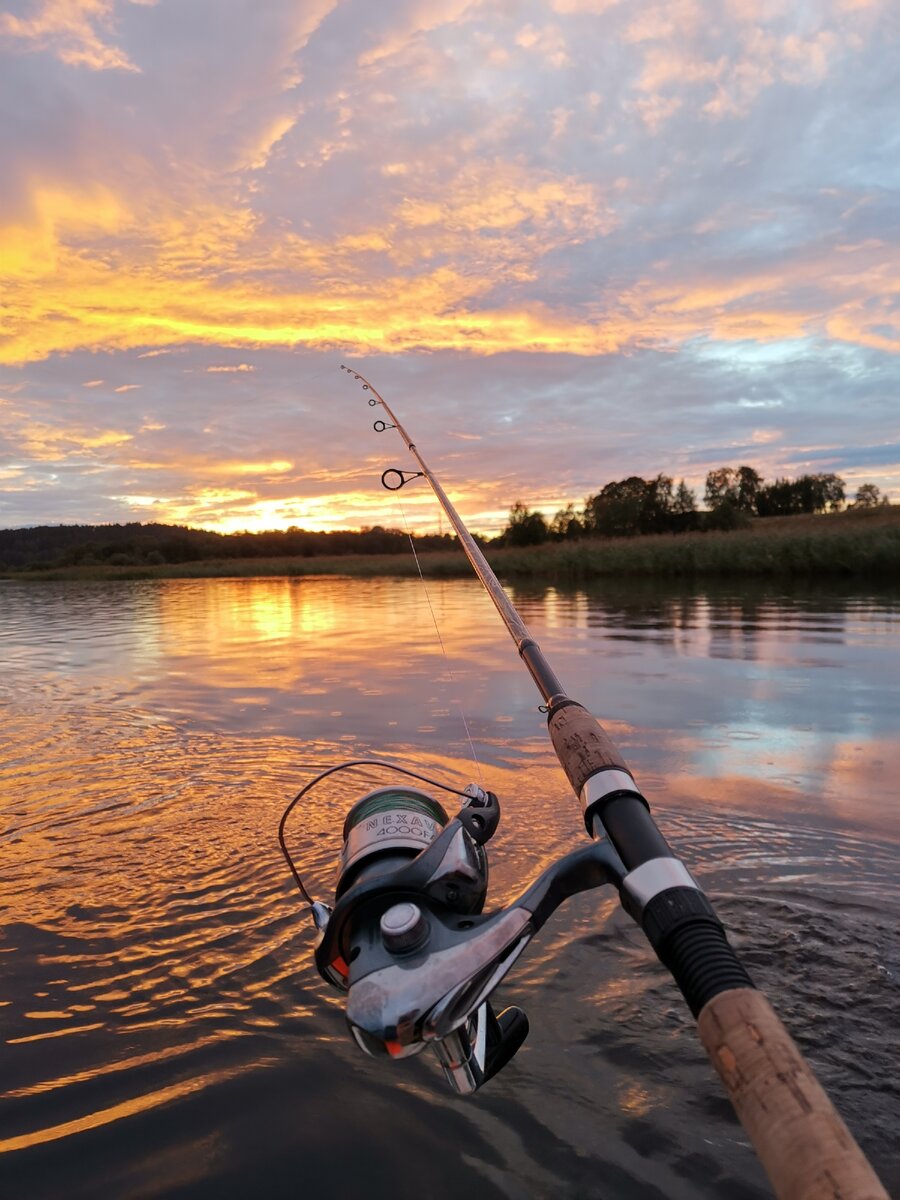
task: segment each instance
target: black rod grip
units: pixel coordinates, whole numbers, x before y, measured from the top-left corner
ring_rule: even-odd
[[[638,795],[621,794],[611,796],[593,806],[590,815],[594,836],[608,836],[627,870],[632,870],[652,859],[675,856],[655,822],[644,799]],[[600,828],[595,824],[599,820]]]
[[[753,988],[752,981],[727,940],[724,928],[717,922],[699,921],[683,926],[671,935],[657,952],[660,959],[670,972],[683,995],[695,1019],[708,1002],[721,993],[736,988]]]

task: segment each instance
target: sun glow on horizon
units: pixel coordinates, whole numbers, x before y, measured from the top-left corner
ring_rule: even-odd
[[[143,495],[125,495],[118,498],[128,505],[133,520],[184,526],[223,534],[281,532],[295,529],[313,533],[358,532],[376,527],[398,530],[416,536],[453,532],[452,527],[429,490],[401,509],[394,503],[380,501],[376,493],[351,492],[316,498],[297,496],[278,499],[260,499],[251,491],[227,491],[211,489],[202,491],[190,500],[176,500]],[[500,532],[507,523],[508,509],[478,510],[475,503],[467,504],[465,496],[455,495],[454,501],[468,516],[463,517],[471,532],[490,537]],[[214,514],[225,505],[230,506],[224,513]]]

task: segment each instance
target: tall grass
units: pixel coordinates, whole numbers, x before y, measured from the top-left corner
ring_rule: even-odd
[[[574,581],[617,576],[652,576],[670,578],[704,576],[800,577],[815,576],[845,577],[858,576],[900,579],[900,526],[865,531],[803,532],[772,533],[751,531],[723,534],[666,535],[623,541],[582,542],[530,551],[506,551],[490,557],[497,572],[509,577],[549,577]]]

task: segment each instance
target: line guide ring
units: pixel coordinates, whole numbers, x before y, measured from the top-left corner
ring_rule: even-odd
[[[399,490],[407,483],[413,479],[420,477],[424,477],[424,472],[405,472],[399,469],[394,468],[386,470],[382,475],[381,478],[382,485],[388,490],[394,491]],[[399,483],[388,482],[389,477],[395,477],[399,478]]]

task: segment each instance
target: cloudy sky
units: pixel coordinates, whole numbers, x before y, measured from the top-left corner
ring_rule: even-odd
[[[396,434],[372,432],[373,412],[339,363],[362,369],[398,410],[474,528],[495,529],[516,498],[548,511],[630,474],[667,473],[700,486],[708,468],[750,462],[767,477],[836,470],[854,487],[871,480],[900,502],[900,9],[895,0],[542,0],[5,0],[0,10],[0,525],[161,519],[217,528],[342,527],[402,519],[377,480],[384,467],[407,464]],[[417,529],[436,525],[436,510],[422,487],[403,492],[405,514]]]

